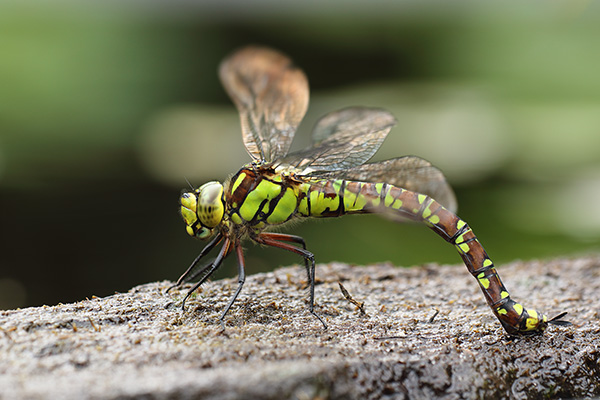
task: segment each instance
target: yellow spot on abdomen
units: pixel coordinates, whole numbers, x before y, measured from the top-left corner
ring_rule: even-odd
[[[344,208],[347,212],[358,211],[363,210],[367,202],[364,196],[360,194],[360,189],[363,187],[361,183],[358,188],[358,193],[354,193],[347,190],[345,191],[343,200],[344,204]]]
[[[388,194],[388,195],[385,196],[384,201],[384,205],[385,207],[389,207],[394,201],[395,200],[394,197]]]
[[[463,244],[456,245],[456,247],[458,251],[466,254],[467,253],[470,251],[470,248],[468,244],[466,243],[461,243]]]
[[[518,303],[516,303],[513,305],[513,309],[517,312],[517,314],[521,315],[523,312],[523,306]]]
[[[431,216],[428,220],[433,224],[436,224],[440,222],[440,220],[439,216],[435,215]]]
[[[526,321],[526,329],[528,330],[532,330],[536,329],[539,323],[539,319],[537,311],[533,310],[527,310],[527,312],[529,316]]]
[[[488,289],[490,285],[490,283],[489,279],[485,278],[485,274],[482,271],[477,277],[478,280],[481,285],[484,289]]]
[[[431,215],[431,211],[429,207],[430,206],[426,207],[423,211],[421,216],[426,219]]]

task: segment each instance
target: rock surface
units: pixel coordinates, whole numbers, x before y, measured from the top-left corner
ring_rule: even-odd
[[[150,283],[113,296],[48,307],[0,311],[0,398],[124,399],[131,398],[281,399],[478,398],[544,398],[600,396],[600,257],[519,262],[497,268],[512,296],[527,306],[544,311],[551,317],[566,310],[573,327],[550,327],[544,336],[517,339],[507,337],[484,301],[476,283],[463,266],[428,265],[404,269],[385,264],[363,267],[335,263],[317,266],[316,309],[329,325],[327,331],[307,310],[306,276],[303,267],[290,267],[248,277],[242,293],[225,319],[225,330],[216,321],[237,284],[237,279],[208,282],[187,304],[185,313],[179,308],[186,288],[165,293],[171,282]],[[364,314],[341,294],[339,280],[357,302],[364,303]]]

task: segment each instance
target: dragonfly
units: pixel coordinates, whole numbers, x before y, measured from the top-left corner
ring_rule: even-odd
[[[302,236],[273,232],[269,229],[297,219],[339,217],[347,214],[379,213],[396,221],[416,221],[424,224],[456,248],[468,270],[476,279],[487,302],[507,333],[511,335],[527,335],[540,334],[550,325],[567,325],[571,323],[561,320],[565,312],[551,319],[536,310],[526,308],[511,298],[490,258],[468,224],[455,214],[457,205],[454,193],[440,170],[424,159],[414,156],[407,156],[368,163],[396,122],[394,116],[383,108],[349,107],[327,114],[318,121],[312,133],[313,144],[305,149],[289,153],[293,137],[308,108],[309,90],[307,77],[286,55],[266,47],[251,46],[240,49],[224,59],[219,68],[220,80],[240,114],[243,143],[252,160],[224,182],[211,181],[197,188],[183,191],[180,198],[180,210],[189,236],[204,240],[211,239],[172,288],[197,279],[197,283],[187,292],[182,304],[217,270],[227,256],[234,252],[237,257],[238,286],[218,319],[221,324],[240,293],[245,281],[245,263],[242,242],[246,240],[295,253],[303,258],[309,290],[309,310],[327,329],[327,324],[315,311],[315,255],[309,251]],[[201,267],[200,262],[219,244],[220,249],[214,259]]]

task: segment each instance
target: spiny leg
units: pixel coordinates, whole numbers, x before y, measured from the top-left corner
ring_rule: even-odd
[[[243,250],[240,244],[236,242],[235,249],[238,260],[238,286],[234,294],[229,301],[227,305],[221,315],[219,321],[224,329],[224,324],[223,322],[226,315],[240,293],[245,282],[245,263],[244,259]]]
[[[232,243],[230,239],[226,238],[224,243],[217,257],[212,264],[209,264],[210,268],[207,273],[203,276],[201,280],[192,287],[188,292],[184,298],[182,302],[182,310],[185,310],[185,303],[187,299],[191,296],[191,294],[203,284],[221,264],[224,259],[230,252]]]
[[[301,245],[304,250],[308,250],[307,249],[305,241],[302,237],[295,235],[276,233],[264,232],[261,236],[269,238],[274,240],[292,242]],[[314,303],[314,293],[315,271],[315,266],[312,262],[312,268],[309,264],[309,258],[303,257],[304,259],[308,281],[310,284],[311,305]]]
[[[179,278],[176,283],[168,288],[166,292],[168,293],[170,290],[181,285],[201,259],[207,254],[222,240],[223,236],[221,233],[218,233],[201,251],[188,268]],[[209,264],[202,269],[199,273],[201,273],[208,269],[212,265],[214,265],[214,260],[213,263]]]
[[[215,258],[214,258],[207,263],[200,269],[192,273],[187,277],[186,276],[185,282],[190,282],[194,281],[198,279],[202,279],[207,272],[208,271],[210,271],[215,260]]]
[[[276,233],[262,233],[253,238],[257,243],[286,250],[302,256],[306,261],[309,283],[310,296],[309,311],[313,315],[321,322],[325,329],[327,329],[327,325],[319,315],[314,310],[314,296],[315,274],[315,259],[313,254],[307,250],[303,239],[298,236]],[[282,241],[286,241],[300,244],[305,248],[300,248],[286,243],[282,243]],[[310,261],[310,272],[308,272],[308,264]]]
[[[313,314],[323,323],[322,319],[314,313],[314,303],[315,281],[316,269],[313,254],[313,258],[311,263],[309,267],[309,258],[304,257],[305,267],[309,284],[310,302],[310,309]],[[295,243],[300,244],[304,250],[307,250],[306,243],[302,237],[295,235],[276,233],[262,233],[272,239],[282,241],[287,241]],[[328,327],[324,324],[326,329]]]

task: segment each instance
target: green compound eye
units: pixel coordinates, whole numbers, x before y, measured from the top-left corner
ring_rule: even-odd
[[[221,223],[224,213],[223,186],[218,182],[212,182],[207,183],[193,192],[183,192],[180,198],[180,211],[186,225],[186,230],[189,235],[200,239],[204,239],[211,236],[215,227]]]
[[[215,228],[221,221],[224,214],[223,187],[221,183],[214,181],[205,184],[199,188],[197,212],[198,217],[203,225],[209,228]]]

